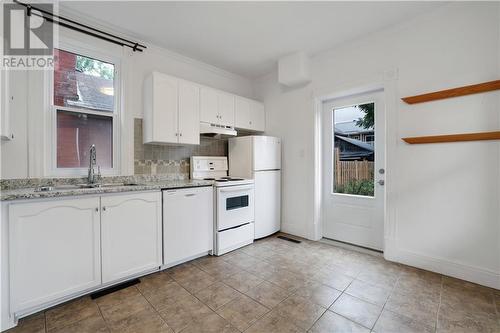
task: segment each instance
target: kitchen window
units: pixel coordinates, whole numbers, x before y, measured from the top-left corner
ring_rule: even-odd
[[[101,169],[103,174],[116,174],[118,170],[117,165],[119,160],[117,155],[118,151],[119,107],[118,61],[104,60],[98,56],[82,52],[75,52],[63,49],[54,49],[54,68],[51,89],[51,107],[53,115],[53,140],[52,167],[54,175],[85,175],[89,164],[89,150],[91,145],[95,145],[97,153],[97,164]]]

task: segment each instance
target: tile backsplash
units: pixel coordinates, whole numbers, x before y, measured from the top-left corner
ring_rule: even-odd
[[[194,155],[205,156],[227,156],[228,146],[227,140],[200,137],[200,145],[184,145],[180,146],[143,144],[142,118],[134,118],[134,174],[139,175],[151,175],[176,174],[176,178],[185,179],[189,178],[190,166],[190,157]]]

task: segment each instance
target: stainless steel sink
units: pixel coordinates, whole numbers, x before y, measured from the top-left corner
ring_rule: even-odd
[[[139,186],[142,184],[134,183],[99,183],[97,184],[79,184],[75,185],[78,186],[80,188],[101,188],[112,187],[131,186]]]
[[[143,184],[133,183],[105,183],[103,184],[83,184],[69,185],[47,186],[42,186],[35,188],[35,192],[45,192],[63,190],[87,189],[96,188],[116,187],[125,186],[139,186]]]

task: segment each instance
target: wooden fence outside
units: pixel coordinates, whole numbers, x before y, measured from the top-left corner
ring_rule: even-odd
[[[339,156],[340,156],[338,148],[336,147],[334,157],[335,155],[335,164],[334,168],[335,172],[335,186],[344,185],[352,180],[369,180],[373,179],[374,175],[374,161],[340,161]]]

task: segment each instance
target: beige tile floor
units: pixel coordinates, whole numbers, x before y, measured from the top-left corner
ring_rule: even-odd
[[[304,241],[298,244],[271,237],[220,257],[204,257],[170,269],[141,278],[141,283],[94,300],[86,296],[21,320],[19,326],[9,331],[13,333],[26,332],[176,332],[347,332],[496,332],[500,332],[500,291],[491,289],[426,271],[388,262],[382,258],[318,242]]]

